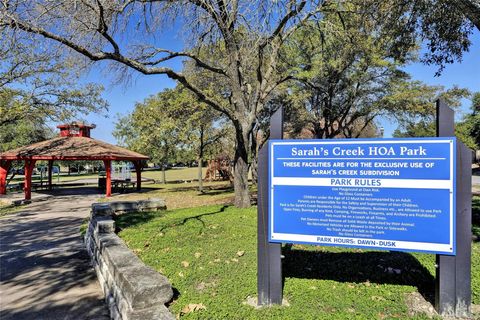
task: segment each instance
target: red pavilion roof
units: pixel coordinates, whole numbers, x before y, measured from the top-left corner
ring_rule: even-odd
[[[143,155],[139,153],[131,151],[121,147],[87,137],[77,136],[61,136],[59,137],[0,153],[0,160],[23,160],[27,159],[38,160],[147,160],[148,156]]]

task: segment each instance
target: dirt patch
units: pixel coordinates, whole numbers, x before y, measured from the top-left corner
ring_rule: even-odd
[[[471,309],[472,315],[474,320],[475,319],[480,319],[480,305],[478,305],[472,304]]]
[[[406,294],[405,299],[408,309],[409,315],[412,316],[423,314],[431,318],[438,316],[438,314],[432,304],[425,300],[425,299],[419,292],[413,292]]]
[[[243,302],[244,305],[247,305],[252,307],[257,310],[262,308],[266,308],[270,306],[259,306],[257,297],[248,296],[246,300],[246,301]],[[282,307],[289,307],[290,305],[290,304],[284,297],[282,300]]]
[[[425,315],[431,319],[439,316],[432,304],[425,300],[425,299],[419,292],[413,292],[406,294],[405,299],[409,312],[409,316]],[[480,305],[472,304],[471,309],[472,316],[469,318],[446,317],[440,318],[444,320],[476,319],[476,320],[480,319]]]

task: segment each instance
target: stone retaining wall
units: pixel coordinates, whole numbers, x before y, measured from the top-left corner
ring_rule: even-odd
[[[85,237],[85,243],[100,284],[104,293],[106,301],[110,311],[110,318],[121,320],[142,320],[157,319],[174,320],[175,318],[164,305],[172,299],[173,291],[168,279],[143,263],[125,244],[115,233],[115,224],[113,217],[120,214],[137,211],[144,211],[165,210],[164,200],[154,199],[155,200],[102,203],[92,203],[92,210],[88,227]]]

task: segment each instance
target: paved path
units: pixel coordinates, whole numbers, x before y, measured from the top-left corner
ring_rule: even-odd
[[[94,272],[89,263],[88,256],[84,248],[79,229],[82,222],[88,214],[90,205],[99,197],[95,190],[83,189],[62,190],[63,195],[58,195],[45,201],[32,203],[19,213],[0,218],[0,320],[21,319],[108,319],[108,311],[104,303],[102,293]],[[88,194],[65,194],[79,191],[88,192]]]
[[[472,184],[475,185],[480,185],[480,176],[472,176]]]

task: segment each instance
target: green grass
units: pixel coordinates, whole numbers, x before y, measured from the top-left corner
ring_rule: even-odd
[[[165,200],[168,208],[171,209],[202,206],[216,204],[229,204],[233,202],[234,196],[233,189],[228,182],[210,182],[204,184],[205,188],[203,193],[198,192],[198,185],[195,181],[190,183],[174,184],[147,184],[142,187],[142,192],[138,193],[137,192],[115,195],[109,198],[102,198],[98,201],[105,202],[124,200],[142,200],[150,198],[161,198]]]
[[[410,316],[405,300],[405,295],[417,291],[433,302],[434,280],[434,256],[425,254],[394,253],[341,248],[298,245],[284,248],[284,296],[291,306],[266,308],[257,310],[244,304],[248,297],[256,297],[256,208],[245,209],[223,206],[208,206],[155,213],[139,213],[119,217],[117,224],[122,230],[120,234],[127,244],[144,262],[168,277],[177,293],[169,310],[187,319],[407,319],[425,319],[425,315]],[[475,242],[473,246],[472,269],[473,302],[480,305],[480,242]],[[203,304],[206,309],[184,314],[182,310],[190,304]],[[394,269],[400,270],[400,274],[387,271]]]
[[[166,179],[168,183],[168,181],[189,180],[198,179],[198,167],[194,167],[190,168],[174,169],[173,168],[165,171]],[[156,170],[152,171],[144,171],[142,174],[143,177],[157,180],[162,181],[163,175],[161,170]],[[202,168],[203,178],[206,174],[206,168]]]
[[[4,202],[0,202],[0,217],[2,217],[18,212],[23,206],[8,205],[3,203]]]
[[[473,197],[472,202],[472,227],[473,235],[477,237],[472,247],[472,298],[475,304],[480,304],[480,197]]]
[[[198,168],[192,168],[170,169],[165,171],[166,179],[168,181],[189,180],[198,179]],[[80,174],[73,173],[69,176],[62,172],[59,178],[60,183],[63,182],[73,181],[81,179],[95,179],[99,176],[97,173],[93,174],[89,173],[84,175],[84,173]],[[142,172],[142,177],[158,180],[162,181],[163,175],[161,170],[150,170]],[[25,176],[21,175],[18,175],[12,180],[18,182],[22,182]],[[32,178],[32,181],[40,181],[40,176],[35,174]],[[52,181],[57,184],[58,182],[57,174],[53,174]],[[206,168],[203,168],[203,175],[205,178],[206,172]],[[135,172],[133,170],[131,173],[133,178],[135,176]],[[46,181],[47,179],[45,176],[42,181]]]

